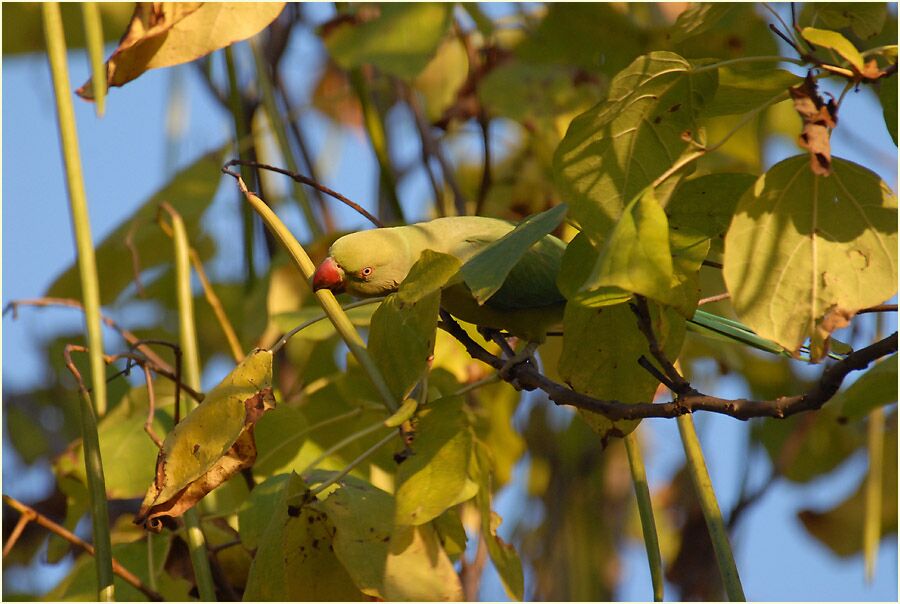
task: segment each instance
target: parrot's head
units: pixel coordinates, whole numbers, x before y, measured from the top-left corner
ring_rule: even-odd
[[[409,271],[412,265],[406,252],[407,247],[402,239],[390,229],[375,229],[345,235],[334,242],[326,258],[317,269],[313,277],[313,290],[328,289],[336,293],[345,291],[357,297],[374,297],[386,295],[396,290]]]

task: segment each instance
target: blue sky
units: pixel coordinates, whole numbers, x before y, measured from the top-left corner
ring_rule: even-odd
[[[75,259],[48,69],[44,56],[33,55],[3,61],[2,301],[40,296],[58,273]],[[737,561],[748,597],[757,600],[897,600],[897,540],[883,541],[875,580],[870,586],[864,582],[862,556],[841,560],[819,546],[794,517],[798,508],[828,508],[855,490],[867,461],[859,454],[831,474],[800,487],[781,480],[746,516],[735,538]],[[165,123],[174,70],[156,70],[110,93],[106,117],[98,121],[90,104],[74,100],[94,239],[99,241],[171,176],[173,169],[158,129]],[[833,154],[874,167],[896,191],[896,149],[882,124],[880,107],[868,91],[850,97],[841,115],[842,124],[853,124],[853,130],[838,127],[833,138]],[[41,381],[41,360],[33,343],[65,326],[76,328],[82,323],[77,313],[23,310],[18,321],[3,318],[3,388],[27,388]],[[202,153],[220,146],[231,134],[230,118],[213,103],[190,67],[179,67],[187,98],[186,129],[178,143],[174,164],[183,167]],[[734,501],[739,486],[736,471],[747,434],[747,423],[704,414],[696,419],[716,491],[724,510]],[[323,181],[371,209],[377,180],[376,164],[370,149],[351,133],[339,136],[340,146],[330,155]],[[681,463],[682,453],[674,421],[659,420],[644,423],[643,431],[651,489],[664,485]],[[3,492],[30,500],[41,496],[49,486],[45,468],[25,469],[8,448],[4,432]],[[652,596],[643,545],[634,541],[624,551],[621,599],[641,601]],[[285,62],[291,91],[307,91],[316,71],[302,68],[319,49],[309,35],[293,42]],[[236,196],[230,182],[220,189],[208,226],[219,236],[238,237]],[[395,114],[388,124],[398,142],[397,156],[414,157],[419,150],[410,122]],[[424,174],[418,173],[399,191],[410,218],[423,218],[415,199],[430,197]],[[324,119],[313,117],[304,122],[316,155],[333,133]],[[80,85],[88,76],[87,60],[81,53],[69,54],[72,87]],[[500,497],[500,513],[510,521],[522,508],[515,486]],[[783,141],[768,148],[767,166],[798,152],[794,145]],[[213,275],[229,275],[240,265],[237,257],[224,255],[214,262]],[[487,576],[482,597],[501,600],[505,597],[494,575]],[[338,210],[336,214],[346,228],[363,227],[362,219],[349,211]],[[735,397],[745,393],[740,382],[732,380],[721,394]],[[28,585],[43,578],[18,574],[14,580]],[[299,225],[299,215],[287,214],[288,224]],[[215,382],[218,375],[206,375],[204,387]],[[765,476],[764,464],[756,478]]]

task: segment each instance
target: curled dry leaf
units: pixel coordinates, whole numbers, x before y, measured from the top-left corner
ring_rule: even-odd
[[[800,136],[800,145],[809,150],[811,157],[811,168],[814,174],[828,176],[831,172],[830,131],[837,125],[837,107],[832,99],[826,104],[818,93],[816,81],[809,72],[802,84],[787,89],[794,102],[794,107],[803,120],[803,126]]]
[[[107,62],[107,86],[112,87],[121,86],[151,69],[171,66],[192,61],[233,43],[249,38],[263,29],[279,15],[284,7],[285,2],[256,3],[138,2],[130,23],[118,46]],[[90,79],[75,92],[83,98],[91,101],[94,97]]]
[[[272,352],[265,350],[256,350],[243,361],[218,385],[209,392],[202,403],[184,418],[167,436],[157,458],[155,478],[148,490],[134,522],[150,530],[160,531],[165,521],[179,516],[192,507],[203,497],[243,469],[252,466],[256,458],[256,448],[253,433],[253,426],[265,412],[275,407],[271,384],[272,374]]]

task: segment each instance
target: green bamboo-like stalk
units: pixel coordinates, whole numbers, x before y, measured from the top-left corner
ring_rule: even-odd
[[[632,431],[624,439],[630,467],[642,528],[642,532],[647,552],[653,592],[654,601],[663,601],[664,597],[663,570],[658,538],[647,479],[636,431]]]
[[[243,105],[238,84],[236,69],[231,46],[226,46],[224,52],[229,83],[229,102],[235,129],[235,134],[237,145],[237,151],[241,160],[247,161],[251,159],[242,141],[252,141],[252,135],[243,110]],[[253,259],[253,215],[251,210],[242,204],[243,239],[245,255],[245,266],[247,278],[246,287],[249,288],[255,280],[255,267]]]
[[[707,526],[726,593],[730,601],[742,601],[746,600],[729,541],[727,531],[716,498],[705,462],[699,440],[690,413],[677,417],[677,422],[687,460],[687,465]]]
[[[183,377],[184,383],[197,391],[201,388],[200,366],[192,299],[190,261],[189,252],[190,248],[185,227],[180,215],[176,212],[170,211],[172,223],[174,246],[176,287],[179,318],[179,344],[181,348],[184,365]],[[192,508],[183,514],[187,541],[198,590],[201,601],[216,601],[216,595],[204,537],[196,508]]]
[[[100,314],[99,283],[82,172],[74,111],[71,99],[71,88],[68,73],[64,32],[58,3],[42,3],[42,9],[48,56],[53,80],[62,150],[65,165],[70,206],[77,250],[80,279],[84,305],[87,342],[89,349],[92,384],[92,398],[98,417],[106,414],[107,394]]]
[[[881,531],[881,524],[883,487],[882,482],[884,451],[885,416],[883,407],[879,407],[870,413],[868,420],[868,446],[869,466],[865,494],[865,508],[863,540],[864,544],[865,575],[867,582],[871,582],[874,577]]]
[[[255,62],[258,80],[262,94],[263,105],[269,119],[269,123],[274,134],[282,156],[287,164],[289,170],[296,173],[300,172],[289,143],[285,124],[278,109],[268,69],[256,39],[250,39],[250,45]],[[314,239],[321,237],[324,231],[312,209],[306,194],[300,183],[292,180],[294,195],[298,202]]]
[[[103,32],[99,6],[97,2],[85,2],[81,4],[84,24],[86,44],[92,68],[92,89],[94,97],[96,113],[98,117],[103,117],[105,110],[105,100],[107,89],[106,69],[103,54]]]
[[[391,413],[397,410],[398,404],[379,370],[365,348],[365,344],[348,317],[330,290],[323,289],[316,292],[317,299],[331,322],[378,391],[385,405]],[[263,200],[248,190],[241,179],[238,184],[250,205],[260,216],[266,225],[288,252],[306,280],[311,281],[316,267],[301,245],[280,219]]]
[[[396,183],[389,156],[387,138],[382,118],[371,100],[368,86],[360,68],[355,68],[349,72],[349,79],[359,99],[364,118],[364,122],[380,168],[380,180],[388,201],[390,211],[394,214],[393,218],[401,222],[405,222],[403,211],[400,205],[396,189]]]
[[[74,110],[72,105],[63,26],[58,3],[43,3],[42,7],[43,23],[51,72],[53,81],[61,143],[66,172],[70,206],[77,250],[94,397],[93,401],[82,383],[80,390],[80,412],[85,466],[90,500],[99,600],[111,602],[114,598],[114,580],[108,511],[103,470],[97,428],[97,416],[106,412],[106,387],[100,315],[99,284],[81,167]]]

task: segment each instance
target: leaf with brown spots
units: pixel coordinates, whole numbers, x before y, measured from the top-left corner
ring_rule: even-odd
[[[209,392],[200,405],[191,411],[167,436],[157,458],[155,479],[148,490],[134,522],[151,530],[160,531],[164,520],[179,516],[192,507],[208,493],[222,484],[242,469],[252,466],[256,457],[256,447],[253,435],[253,426],[263,414],[275,406],[271,385],[272,373],[272,353],[266,350],[256,350],[243,361],[218,385]]]
[[[833,99],[826,104],[818,93],[816,82],[810,71],[802,84],[787,89],[794,102],[794,107],[803,120],[803,128],[800,135],[800,145],[809,150],[811,157],[811,168],[814,174],[828,176],[831,172],[830,132],[837,124],[837,109]]]

